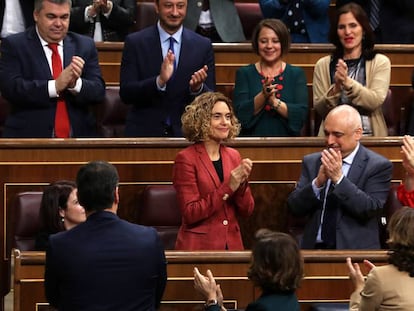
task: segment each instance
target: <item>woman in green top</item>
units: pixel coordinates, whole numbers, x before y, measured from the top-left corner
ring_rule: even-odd
[[[307,116],[308,110],[308,95],[305,72],[300,68],[293,66],[283,61],[283,57],[288,53],[290,42],[290,35],[284,23],[276,19],[264,19],[255,28],[252,39],[252,48],[260,58],[258,62],[237,69],[234,96],[234,105],[237,116],[242,126],[241,135],[250,136],[299,136]]]

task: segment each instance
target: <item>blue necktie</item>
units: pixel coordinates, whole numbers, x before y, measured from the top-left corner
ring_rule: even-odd
[[[169,38],[169,50],[171,50],[175,57],[174,64],[174,72],[176,69],[176,56],[174,50],[174,44],[175,40],[171,35]]]

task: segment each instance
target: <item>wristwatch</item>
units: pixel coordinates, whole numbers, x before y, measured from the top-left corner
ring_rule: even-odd
[[[205,308],[207,308],[213,305],[217,305],[218,303],[217,299],[211,299],[207,301],[206,300]]]

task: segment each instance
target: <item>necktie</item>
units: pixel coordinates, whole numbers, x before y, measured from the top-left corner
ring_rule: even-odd
[[[324,196],[324,212],[322,225],[321,232],[321,237],[323,241],[327,246],[327,248],[335,248],[336,242],[336,222],[337,208],[335,200],[335,197],[331,194],[334,188],[333,184],[331,182],[328,191],[329,192],[323,194]]]
[[[370,3],[371,4],[370,9],[370,23],[372,30],[376,30],[379,24],[379,13],[380,9],[379,8],[380,4],[380,0],[371,0]]]
[[[174,44],[175,40],[171,35],[169,38],[169,50],[171,50],[175,57],[174,62],[174,72],[176,69],[176,56],[174,50]]]
[[[70,124],[66,105],[65,101],[62,97],[58,97],[55,118],[55,126],[54,124],[55,137],[61,138],[65,138],[69,137],[70,129]],[[58,44],[54,43],[47,44],[52,51],[52,62],[53,78],[57,79],[62,70],[62,63],[61,58],[58,51]]]
[[[209,0],[203,0],[202,10],[205,11],[209,10]]]

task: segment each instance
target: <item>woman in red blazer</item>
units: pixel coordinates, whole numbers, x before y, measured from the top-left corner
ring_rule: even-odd
[[[237,216],[249,217],[252,213],[254,208],[254,201],[248,184],[248,180],[253,164],[250,159],[242,159],[238,151],[222,144],[225,140],[235,138],[240,130],[240,125],[234,114],[233,108],[229,99],[220,93],[207,92],[197,97],[191,104],[187,106],[182,117],[182,127],[184,136],[194,144],[179,152],[176,156],[173,173],[173,180],[182,216],[182,224],[178,234],[175,250],[244,250]]]

